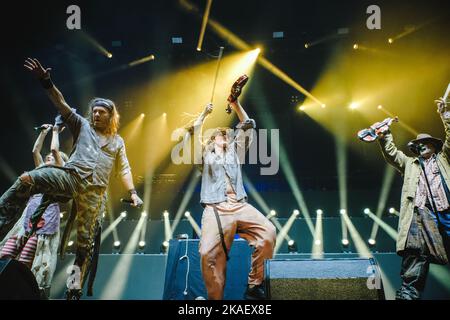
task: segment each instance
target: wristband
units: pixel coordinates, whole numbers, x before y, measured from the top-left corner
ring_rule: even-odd
[[[46,78],[44,78],[40,79],[41,85],[42,85],[44,89],[49,89],[53,87],[53,83],[50,77]]]

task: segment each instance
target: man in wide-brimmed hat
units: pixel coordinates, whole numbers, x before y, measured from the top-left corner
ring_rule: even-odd
[[[405,300],[420,299],[420,293],[424,287],[430,263],[447,264],[450,253],[450,191],[450,111],[446,110],[447,104],[443,99],[436,100],[439,112],[445,128],[446,135],[445,142],[428,134],[419,134],[415,140],[409,141],[408,146],[415,156],[408,156],[398,150],[393,141],[393,137],[389,130],[379,133],[381,150],[387,162],[396,168],[402,174],[404,181],[402,191],[397,243],[397,253],[403,257],[401,271],[402,285],[396,294],[396,299]]]

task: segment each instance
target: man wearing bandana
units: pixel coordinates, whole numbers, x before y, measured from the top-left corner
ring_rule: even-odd
[[[27,59],[24,65],[41,83],[50,99],[59,112],[74,138],[74,145],[69,159],[64,167],[44,166],[22,174],[16,181],[0,198],[0,238],[10,229],[20,215],[30,196],[37,193],[42,193],[50,197],[65,197],[73,198],[77,214],[77,248],[73,271],[67,293],[67,299],[79,299],[87,276],[89,272],[93,253],[94,241],[100,215],[103,211],[105,206],[105,197],[110,175],[113,169],[120,176],[124,186],[130,194],[133,206],[141,206],[142,202],[135,189],[123,139],[117,133],[119,122],[119,116],[115,104],[110,99],[96,98],[89,102],[89,115],[87,119],[77,114],[69,107],[60,91],[54,86],[50,78],[50,69],[43,68],[37,59]]]

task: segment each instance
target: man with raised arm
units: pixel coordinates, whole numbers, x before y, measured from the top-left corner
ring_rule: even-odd
[[[110,99],[96,98],[89,102],[89,114],[87,119],[77,114],[69,107],[62,94],[54,85],[50,77],[50,69],[43,68],[37,59],[28,58],[23,65],[38,79],[74,137],[74,145],[69,159],[64,167],[44,166],[25,173],[20,176],[10,189],[5,192],[0,199],[0,236],[9,229],[21,213],[21,208],[31,195],[41,193],[50,196],[72,197],[76,206],[78,223],[77,230],[77,248],[74,266],[73,282],[67,292],[67,299],[80,299],[83,286],[90,268],[96,222],[104,201],[104,195],[108,185],[111,172],[115,168],[130,196],[134,206],[141,206],[142,202],[134,187],[131,171],[126,154],[124,141],[117,133],[119,125],[119,115],[115,105]]]

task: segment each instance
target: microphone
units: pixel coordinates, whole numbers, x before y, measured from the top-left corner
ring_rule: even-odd
[[[125,203],[131,205],[135,202],[134,201],[130,199],[121,198],[120,201],[120,202]],[[138,204],[136,207],[140,208],[142,205],[143,204]]]
[[[43,126],[35,127],[34,126],[34,130],[37,131],[42,131],[46,129],[46,127],[42,125]]]
[[[129,204],[133,204],[134,202],[133,200],[129,199],[122,198],[121,197],[120,202]]]

